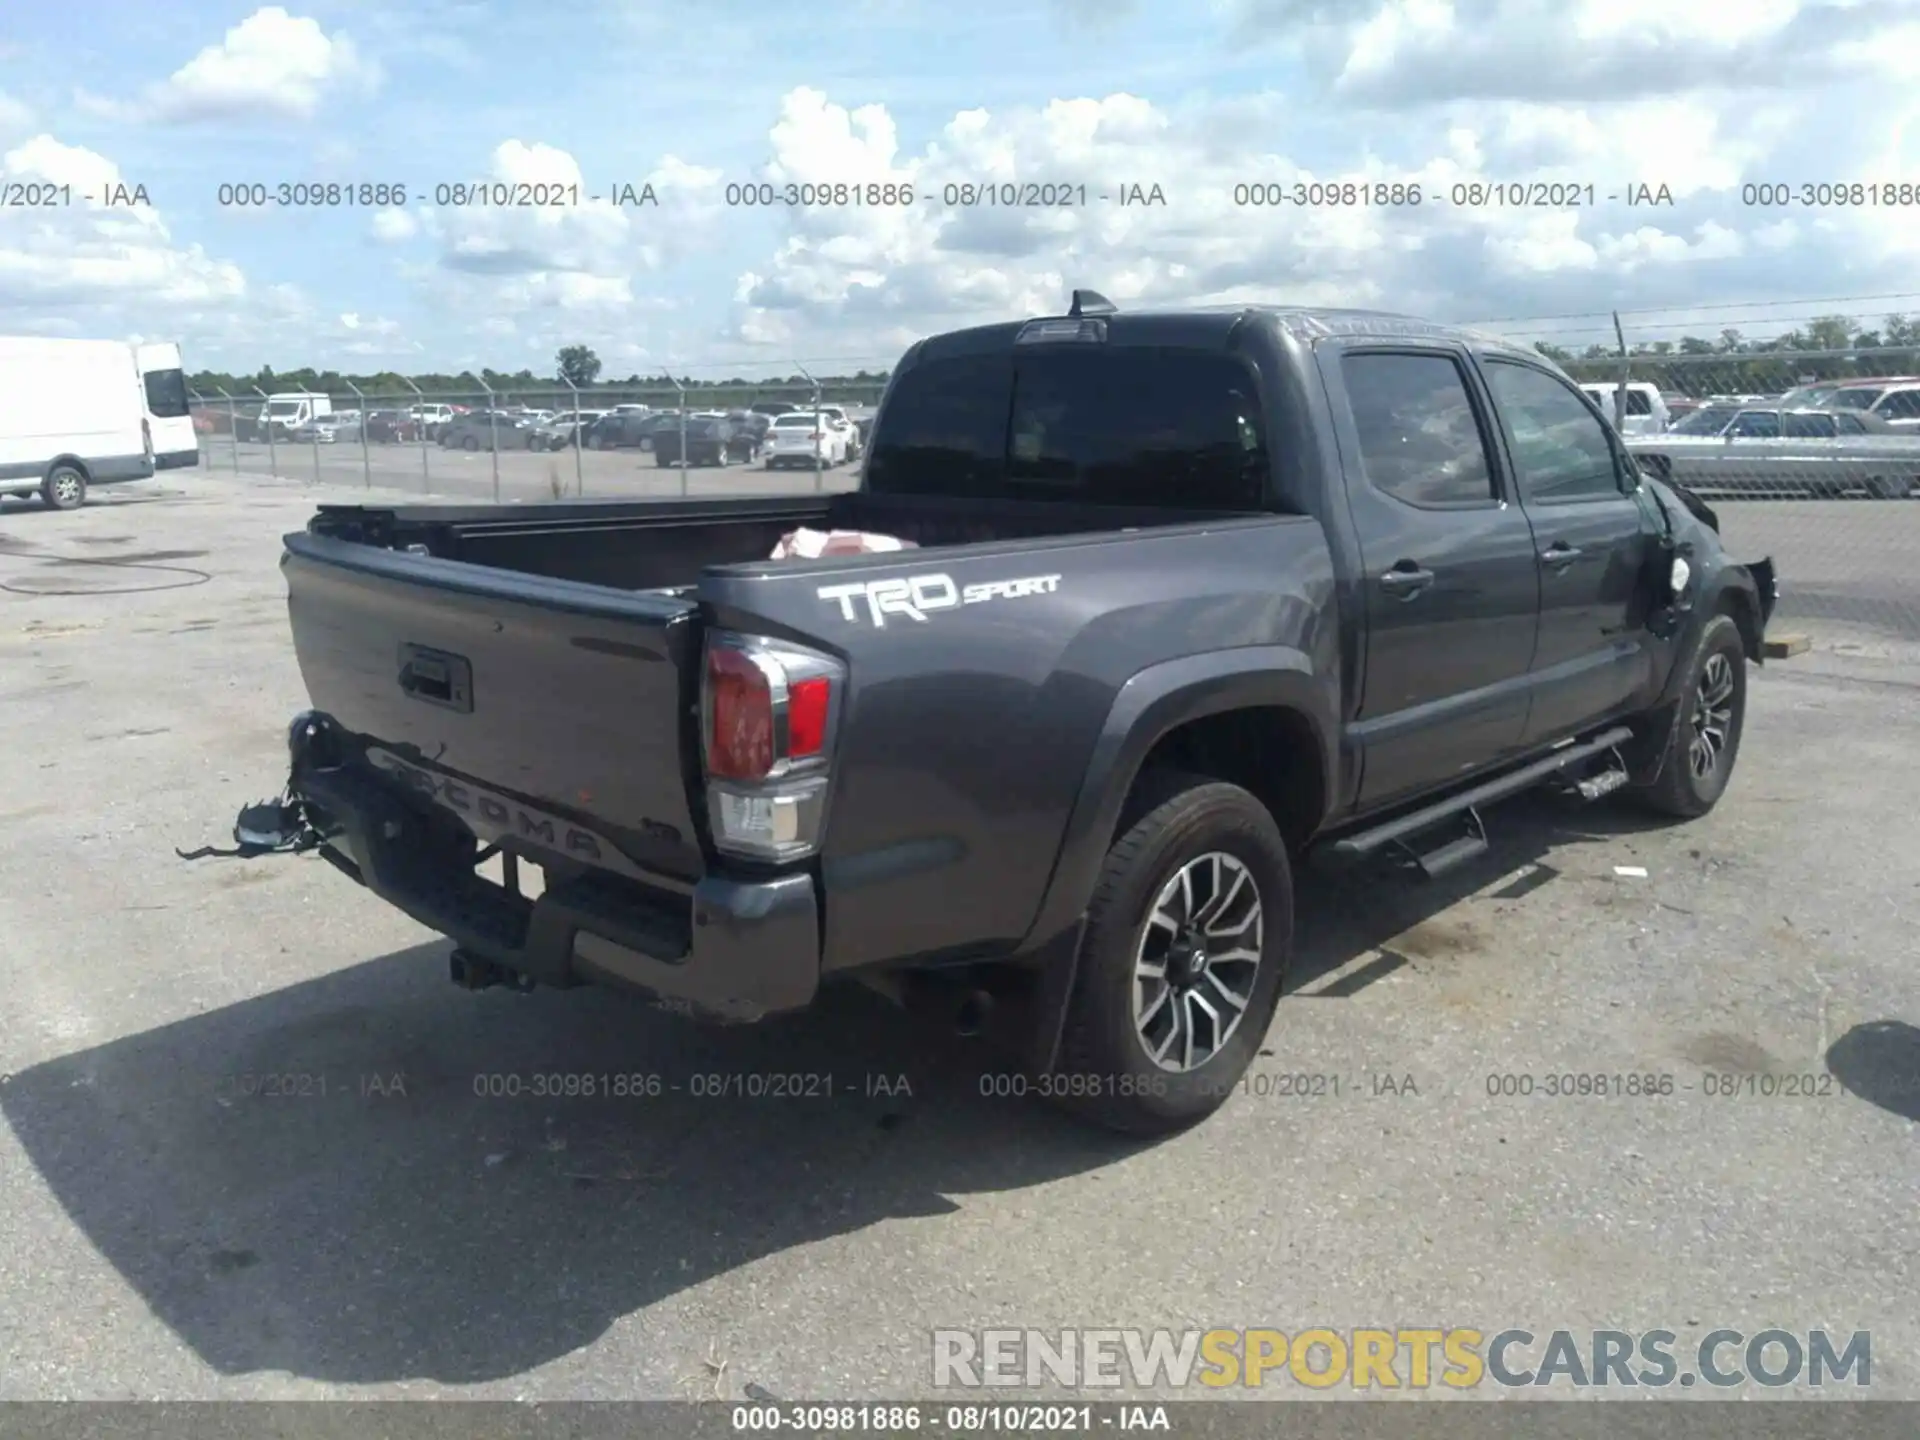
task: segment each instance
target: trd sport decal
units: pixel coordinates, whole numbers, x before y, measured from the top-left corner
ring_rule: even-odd
[[[875,628],[885,628],[887,616],[899,616],[918,623],[927,623],[929,611],[944,610],[989,601],[1055,593],[1062,577],[1056,574],[971,584],[961,588],[946,574],[928,574],[822,587],[816,592],[823,601],[837,602],[844,620],[855,622],[862,618],[862,609]]]

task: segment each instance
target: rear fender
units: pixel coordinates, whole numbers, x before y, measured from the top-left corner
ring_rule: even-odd
[[[1039,1074],[1056,1066],[1066,1014],[1076,981],[1087,909],[1117,823],[1142,765],[1156,744],[1176,727],[1204,716],[1251,707],[1285,707],[1307,716],[1317,737],[1320,763],[1332,789],[1337,782],[1338,678],[1317,676],[1307,655],[1289,647],[1257,646],[1184,657],[1149,667],[1133,676],[1117,694],[1086,771],[1036,923],[1023,947],[1038,973],[1033,1006],[1023,1044],[1025,1063]]]
[[[1056,863],[1029,942],[1042,943],[1069,925],[1086,910],[1127,797],[1146,757],[1161,738],[1181,724],[1213,714],[1255,707],[1283,707],[1298,711],[1310,720],[1318,741],[1320,764],[1332,787],[1339,773],[1337,747],[1338,677],[1317,675],[1307,654],[1291,647],[1251,646],[1177,658],[1140,670],[1119,690],[1095,747],[1068,822]]]

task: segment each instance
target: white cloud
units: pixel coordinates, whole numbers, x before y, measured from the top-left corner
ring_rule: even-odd
[[[909,151],[884,108],[840,106],[812,89],[790,93],[769,135],[769,179],[878,179],[914,185],[918,202],[908,208],[788,211],[785,241],[739,276],[728,340],[778,354],[847,353],[851,334],[885,347],[936,328],[1059,310],[1070,287],[1090,284],[1122,304],[1291,301],[1382,306],[1457,319],[1697,302],[1701,299],[1909,289],[1920,245],[1915,206],[1843,206],[1783,212],[1743,204],[1742,185],[1757,181],[1910,181],[1920,163],[1920,101],[1909,81],[1920,65],[1883,53],[1901,32],[1887,8],[1764,0],[1732,20],[1655,0],[1576,0],[1406,0],[1349,9],[1294,0],[1263,15],[1324,46],[1337,33],[1336,92],[1376,84],[1423,86],[1428,98],[1417,121],[1389,121],[1331,97],[1321,123],[1303,122],[1297,94],[1171,110],[1129,93],[955,116],[928,145]],[[1685,54],[1690,81],[1651,96],[1636,82],[1618,98],[1526,99],[1533,80],[1475,69],[1478,45],[1548,75],[1576,53],[1588,79],[1643,60],[1648,47]],[[1235,206],[1234,186],[1251,181],[1417,182],[1423,205]],[[1051,207],[941,204],[945,182],[1020,177],[1085,185],[1089,203]],[[1705,83],[1723,61],[1785,44],[1799,49],[1801,83],[1732,94]],[[1128,178],[1165,185],[1167,206],[1142,208],[1092,200]],[[1545,182],[1579,203],[1550,208],[1514,198],[1515,182]],[[1627,205],[1629,192],[1672,203]],[[1300,149],[1276,155],[1268,136]]]
[[[513,139],[496,146],[482,172],[461,183],[465,193],[431,197],[467,201],[382,213],[372,221],[375,238],[396,246],[418,239],[432,246],[433,264],[408,270],[420,282],[428,302],[452,313],[488,317],[500,337],[514,337],[543,356],[562,343],[617,344],[666,308],[666,303],[641,291],[647,280],[710,243],[722,211],[722,172],[669,156],[632,178],[588,177],[571,153],[548,144]]]
[[[26,130],[32,126],[34,119],[32,110],[24,102],[0,90],[0,136],[9,136]]]
[[[252,346],[276,326],[298,325],[308,313],[297,291],[282,286],[252,287],[238,265],[209,254],[202,245],[177,241],[161,212],[149,204],[104,203],[136,193],[116,164],[102,154],[40,134],[0,155],[0,173],[25,184],[66,187],[70,204],[0,209],[0,331],[114,339],[135,334],[176,339],[203,353],[225,346]]]
[[[1802,89],[1886,65],[1870,38],[1887,28],[1889,11],[1909,6],[1910,0],[1860,5],[1851,0],[1750,0],[1739,6],[1670,3],[1664,0],[1356,0],[1351,4],[1315,3],[1311,0],[1232,0],[1243,38],[1279,38],[1303,45],[1316,72],[1333,75],[1332,94],[1356,104],[1399,109],[1459,98],[1533,100],[1547,103],[1598,102],[1690,93]]]
[[[89,109],[121,118],[173,123],[278,119],[311,120],[329,97],[345,92],[369,92],[379,84],[379,68],[361,56],[350,37],[342,33],[327,34],[315,19],[293,15],[277,5],[260,8],[228,31],[219,43],[207,46],[163,82],[149,87],[141,101],[129,103],[85,94],[81,97]]]
[[[236,265],[209,257],[200,246],[176,246],[160,213],[150,205],[104,203],[104,197],[123,189],[130,192],[116,164],[92,150],[66,145],[43,133],[6,153],[0,167],[12,180],[66,188],[72,201],[61,206],[11,207],[0,215],[0,295],[16,306],[95,305],[138,298],[160,307],[214,305],[238,299],[245,293],[245,279]]]

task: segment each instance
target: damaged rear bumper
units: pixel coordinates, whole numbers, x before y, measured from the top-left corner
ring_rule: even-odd
[[[290,797],[328,863],[417,921],[451,939],[467,955],[531,984],[605,983],[640,990],[690,1012],[736,1022],[808,1006],[818,989],[821,939],[813,876],[804,874],[747,880],[709,874],[690,886],[641,884],[624,876],[591,872],[553,881],[537,898],[520,895],[476,872],[477,843],[375,770],[358,762],[318,768],[300,755],[301,725],[296,724]]]

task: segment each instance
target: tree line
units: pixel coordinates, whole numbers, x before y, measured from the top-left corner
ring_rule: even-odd
[[[782,378],[697,379],[663,372],[651,375],[631,374],[624,380],[602,379],[603,363],[590,347],[574,344],[557,352],[553,373],[541,376],[526,368],[509,373],[488,368],[454,374],[435,372],[404,374],[391,370],[365,374],[307,367],[278,371],[267,365],[250,374],[204,370],[188,376],[189,389],[203,399],[219,399],[223,393],[240,401],[278,392],[312,392],[348,398],[355,393],[390,401],[406,398],[416,389],[424,396],[480,395],[489,390],[504,397],[535,396],[565,398],[569,382],[580,391],[583,401],[595,393],[675,391],[740,394],[757,390],[807,391],[813,382],[798,372]],[[888,372],[860,370],[850,375],[814,377],[822,386],[876,390],[885,383]]]
[[[1891,313],[1876,326],[1866,326],[1845,315],[1819,316],[1776,336],[1753,340],[1736,328],[1723,329],[1714,340],[1690,335],[1674,341],[1629,342],[1627,357],[1634,378],[1651,381],[1679,393],[1755,393],[1777,391],[1792,384],[1857,378],[1920,371],[1920,319]],[[1619,347],[1593,343],[1579,352],[1537,341],[1533,347],[1583,380],[1617,380],[1623,360]]]

